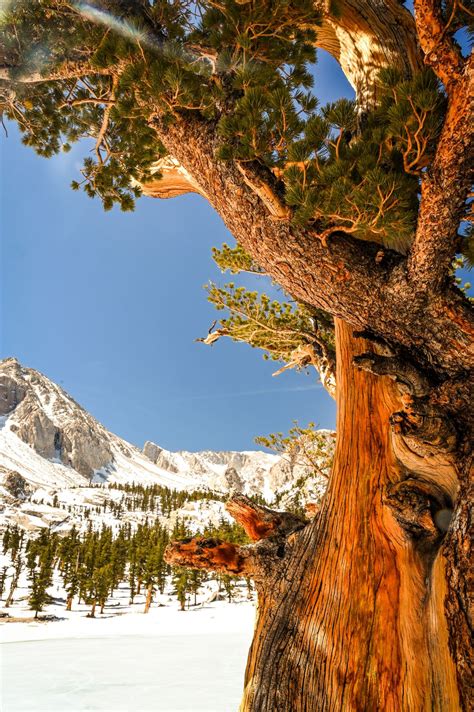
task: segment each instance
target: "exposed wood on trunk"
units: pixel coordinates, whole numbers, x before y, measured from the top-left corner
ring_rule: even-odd
[[[277,535],[287,536],[292,532],[302,528],[306,524],[301,518],[293,514],[287,512],[275,511],[261,505],[257,505],[244,495],[234,495],[227,503],[225,508],[232,516],[244,529],[251,540],[256,541]]]
[[[459,710],[454,667],[449,657],[443,603],[445,589],[443,563],[437,553],[442,534],[427,515],[426,502],[433,495],[428,486],[410,510],[410,498],[401,497],[405,517],[414,518],[403,527],[385,493],[406,477],[393,453],[389,415],[400,403],[394,382],[351,367],[352,356],[369,351],[370,344],[353,339],[349,328],[338,322],[338,438],[335,462],[328,493],[317,520],[290,537],[284,557],[270,579],[258,584],[259,606],[255,636],[248,662],[242,712],[327,712],[331,710],[376,710],[422,712]],[[413,536],[412,522],[419,528]]]
[[[316,0],[316,4],[323,11],[323,24],[318,32],[317,45],[326,50],[337,59],[344,73],[356,92],[360,108],[365,109],[377,102],[377,75],[381,68],[388,67],[397,68],[403,76],[409,76],[422,65],[412,14],[396,0],[338,0],[337,5],[329,0]]]
[[[171,198],[188,193],[198,193],[206,197],[205,193],[199,185],[179,163],[177,160],[170,156],[167,156],[155,162],[153,170],[157,175],[155,180],[152,180],[145,184],[139,184],[142,189],[144,194],[148,196],[163,199]]]

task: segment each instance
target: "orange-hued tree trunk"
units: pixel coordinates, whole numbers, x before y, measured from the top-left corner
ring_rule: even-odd
[[[389,416],[397,409],[398,396],[393,381],[356,369],[352,364],[354,356],[368,351],[368,343],[353,337],[351,328],[339,321],[337,328],[338,436],[334,466],[329,488],[319,516],[312,523],[288,539],[288,548],[272,582],[261,581],[256,630],[248,661],[242,712],[301,712],[333,710],[446,711],[459,709],[455,672],[448,650],[443,604],[445,590],[442,558],[437,556],[441,535],[430,522],[413,522],[413,527],[420,526],[419,536],[410,534],[401,524],[391,500],[406,474],[394,454]]]
[[[227,506],[258,544],[242,548],[208,540],[171,545],[168,560],[253,575],[258,589],[258,611],[254,638],[248,658],[241,712],[327,712],[331,711],[448,712],[460,709],[455,667],[449,653],[444,601],[446,592],[444,562],[440,550],[457,484],[446,463],[440,461],[435,485],[427,472],[423,475],[397,433],[390,416],[400,408],[400,395],[396,384],[386,376],[377,376],[353,366],[353,358],[377,349],[362,338],[355,338],[351,327],[340,321],[336,322],[338,407],[336,456],[327,494],[318,515],[308,524],[285,515],[249,505],[248,511],[243,497]]]

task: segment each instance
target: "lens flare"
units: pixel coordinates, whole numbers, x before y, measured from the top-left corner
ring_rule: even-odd
[[[157,40],[144,31],[139,29],[126,20],[119,19],[111,13],[101,9],[89,3],[83,2],[77,2],[73,5],[81,15],[89,21],[106,26],[122,36],[137,42],[148,47],[155,47],[159,46]]]

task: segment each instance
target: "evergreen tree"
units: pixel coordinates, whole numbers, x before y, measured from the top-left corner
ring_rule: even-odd
[[[307,467],[324,477],[328,478],[332,464],[335,437],[331,437],[329,443],[326,433],[319,433],[314,423],[310,422],[306,427],[302,427],[294,420],[294,425],[289,429],[288,436],[280,432],[271,434],[267,436],[259,436],[254,439],[256,443],[272,450],[288,460],[292,468],[296,465]]]
[[[7,526],[4,531],[2,539],[3,550],[3,554],[6,554],[9,548],[10,538],[11,534],[10,525],[7,525]]]
[[[179,602],[181,611],[185,611],[186,603],[188,600],[188,595],[190,591],[190,573],[189,569],[181,567],[175,567],[173,574],[173,587],[174,585],[173,593],[176,595]]]
[[[208,578],[207,572],[204,572],[197,569],[192,569],[189,576],[189,589],[194,598],[193,603],[195,607],[197,604],[197,595],[202,585]]]
[[[56,551],[56,537],[47,529],[41,531],[36,540],[29,541],[27,547],[27,566],[31,580],[31,586],[30,595],[28,601],[31,609],[35,611],[35,618],[37,618],[38,614],[42,610],[48,599],[47,590],[52,584]]]
[[[409,700],[413,709],[471,709],[469,588],[470,554],[468,525],[472,518],[470,488],[472,437],[472,307],[454,281],[452,265],[457,253],[472,254],[472,231],[460,227],[472,214],[472,159],[474,140],[472,109],[472,63],[459,41],[472,27],[472,10],[464,2],[414,0],[415,18],[398,0],[316,3],[311,0],[265,0],[261,2],[135,2],[104,0],[91,4],[52,0],[13,0],[2,15],[1,102],[6,117],[17,122],[25,142],[47,157],[84,138],[93,144],[74,187],[101,199],[105,208],[131,209],[143,187],[166,185],[166,155],[178,163],[182,182],[205,195],[250,257],[300,303],[334,315],[337,353],[339,438],[327,496],[318,519],[289,534],[279,529],[279,540],[256,546],[232,564],[251,567],[259,588],[259,620],[249,662],[242,709],[252,712],[277,709],[400,708]],[[310,91],[317,43],[330,48],[356,90],[355,101],[340,100],[320,107]],[[91,577],[100,562],[100,539],[88,534],[82,567]],[[282,318],[279,308],[267,309],[262,309],[272,322]],[[447,512],[452,524],[439,526],[438,512]]]

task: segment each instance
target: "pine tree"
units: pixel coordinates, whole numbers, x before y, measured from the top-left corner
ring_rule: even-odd
[[[329,476],[333,460],[335,438],[331,437],[329,441],[326,434],[319,433],[316,429],[315,423],[311,422],[305,427],[299,426],[296,420],[289,431],[287,436],[280,432],[271,434],[267,436],[259,436],[254,439],[256,443],[272,450],[287,460],[293,469],[296,464],[308,468],[326,478]]]
[[[37,618],[39,612],[42,611],[48,599],[47,590],[52,583],[56,550],[56,537],[48,530],[43,530],[37,539],[29,542],[27,548],[27,565],[31,579],[31,587],[29,599],[28,599],[31,609],[35,611],[35,618]]]
[[[9,548],[10,538],[11,534],[10,525],[7,525],[7,526],[4,531],[2,540],[3,550],[3,554],[6,554]]]
[[[207,579],[207,573],[200,571],[197,569],[192,569],[190,573],[189,580],[189,589],[194,598],[193,603],[195,607],[197,604],[197,595],[202,585]]]
[[[185,611],[186,603],[188,600],[188,594],[190,591],[190,572],[188,569],[181,567],[174,567],[173,580],[174,589],[173,590],[174,595],[176,595],[179,602],[181,611]]]
[[[0,600],[3,596],[3,593],[5,589],[6,578],[8,569],[8,566],[4,566],[2,569],[0,576]]]
[[[413,709],[471,709],[469,589],[470,554],[468,525],[472,518],[470,489],[472,426],[472,306],[455,284],[453,261],[457,254],[472,254],[472,234],[462,223],[472,217],[472,58],[466,57],[458,39],[473,29],[472,12],[466,3],[414,0],[415,17],[397,0],[315,3],[310,0],[247,2],[100,2],[100,14],[88,5],[51,0],[15,0],[2,15],[1,102],[7,119],[17,121],[25,142],[45,157],[67,149],[78,139],[92,139],[93,149],[73,187],[101,199],[105,208],[130,209],[143,189],[156,197],[170,191],[170,176],[180,175],[179,193],[196,189],[209,200],[250,258],[299,303],[334,316],[339,436],[328,491],[319,517],[308,523],[239,499],[229,505],[245,524],[245,515],[264,518],[248,531],[264,533],[263,540],[247,549],[231,543],[200,548],[200,562],[215,566],[216,547],[227,552],[230,571],[254,576],[259,594],[259,619],[247,669],[242,711],[320,708],[401,709],[408,698]],[[320,107],[310,91],[317,44],[329,48],[356,89],[355,102],[344,100]],[[452,524],[439,526],[438,512],[446,512]],[[95,567],[86,545],[83,568]],[[179,558],[179,544],[170,549]]]

